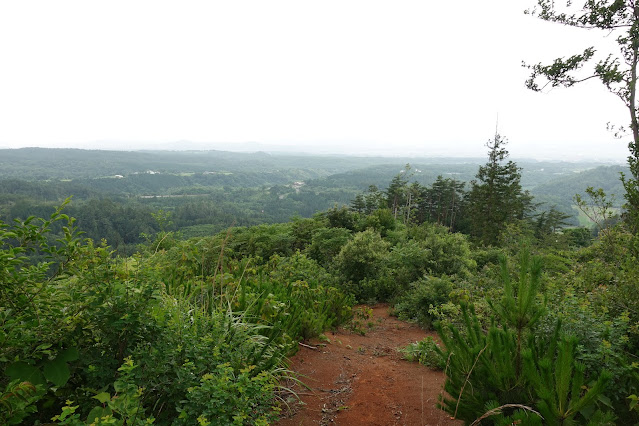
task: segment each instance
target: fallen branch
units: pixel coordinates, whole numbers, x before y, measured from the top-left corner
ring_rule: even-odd
[[[300,346],[315,350],[318,350],[318,348],[313,346],[307,345],[303,343],[299,342],[299,344]]]

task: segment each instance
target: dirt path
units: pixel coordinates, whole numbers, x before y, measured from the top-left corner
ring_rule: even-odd
[[[308,344],[318,349],[303,347],[291,360],[291,369],[302,375],[302,379],[311,389],[297,389],[303,404],[294,404],[277,424],[281,426],[304,425],[378,425],[382,426],[399,425],[460,425],[461,422],[452,421],[446,413],[435,407],[444,379],[444,374],[421,365],[403,360],[397,349],[424,338],[430,334],[417,327],[388,316],[388,306],[377,306],[372,309],[374,318],[367,322],[374,324],[372,329],[363,324],[367,330],[365,335],[343,329],[325,335],[331,342],[314,341]]]

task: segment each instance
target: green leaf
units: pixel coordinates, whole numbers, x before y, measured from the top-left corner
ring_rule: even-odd
[[[106,407],[97,406],[90,411],[87,417],[86,422],[90,424],[95,423],[99,423],[95,420],[110,415],[112,415],[112,411],[110,408]]]
[[[8,366],[5,371],[6,375],[12,380],[18,380],[30,382],[34,385],[41,384],[45,384],[45,381],[40,372],[39,369],[22,361],[18,361]]]
[[[125,391],[127,387],[127,383],[123,381],[119,380],[118,380],[113,383],[114,390],[118,393],[120,393]]]
[[[40,344],[35,350],[35,351],[44,350],[49,348],[53,345],[49,344]]]
[[[65,361],[57,358],[55,360],[45,363],[43,368],[46,379],[50,381],[59,387],[64,386],[70,378],[70,371]]]
[[[98,400],[99,402],[104,404],[104,403],[108,402],[111,398],[109,393],[105,392],[101,392],[94,396],[93,398]]]
[[[74,361],[79,359],[79,352],[77,348],[73,347],[64,350],[59,353],[56,359],[66,362]]]
[[[602,394],[597,397],[598,401],[603,404],[607,407],[611,409],[614,409],[611,399],[609,398],[605,395]]]

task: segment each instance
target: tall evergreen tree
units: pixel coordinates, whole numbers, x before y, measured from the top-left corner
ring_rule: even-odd
[[[456,230],[459,218],[459,214],[463,207],[465,194],[464,189],[465,183],[449,178],[444,179],[440,174],[429,189],[426,189],[421,206],[425,220],[449,227],[452,230]]]
[[[370,214],[377,210],[386,206],[385,194],[378,189],[376,185],[370,185],[364,198],[365,202],[365,213]]]
[[[468,206],[471,224],[471,234],[487,245],[496,243],[500,232],[506,224],[524,219],[531,208],[532,197],[521,188],[521,169],[512,161],[505,162],[509,155],[505,147],[507,140],[496,133],[494,139],[488,141],[486,145],[489,150],[488,161],[485,165],[480,167],[475,180],[471,181],[471,190],[468,197],[469,204]]]
[[[363,194],[359,194],[351,201],[350,206],[351,210],[352,210],[358,213],[362,213],[366,211],[366,201]]]
[[[406,164],[405,168],[397,175],[393,178],[386,191],[387,201],[387,205],[393,214],[394,218],[397,219],[401,209],[406,203],[408,192],[408,183],[410,176],[411,165]]]

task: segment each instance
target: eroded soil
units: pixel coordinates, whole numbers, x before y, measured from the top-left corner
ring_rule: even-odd
[[[377,306],[372,309],[373,317],[362,328],[366,330],[365,335],[345,329],[340,329],[334,333],[325,333],[330,342],[317,340],[306,343],[312,347],[301,346],[299,351],[291,360],[290,369],[302,375],[301,379],[310,389],[295,386],[302,403],[291,403],[289,409],[284,409],[282,419],[276,424],[281,426],[302,425],[378,425],[382,426],[399,425],[460,425],[461,422],[451,420],[446,413],[436,408],[436,403],[442,390],[445,375],[439,371],[434,371],[417,363],[404,360],[397,349],[431,335],[414,325],[403,322],[389,316],[387,306]]]

